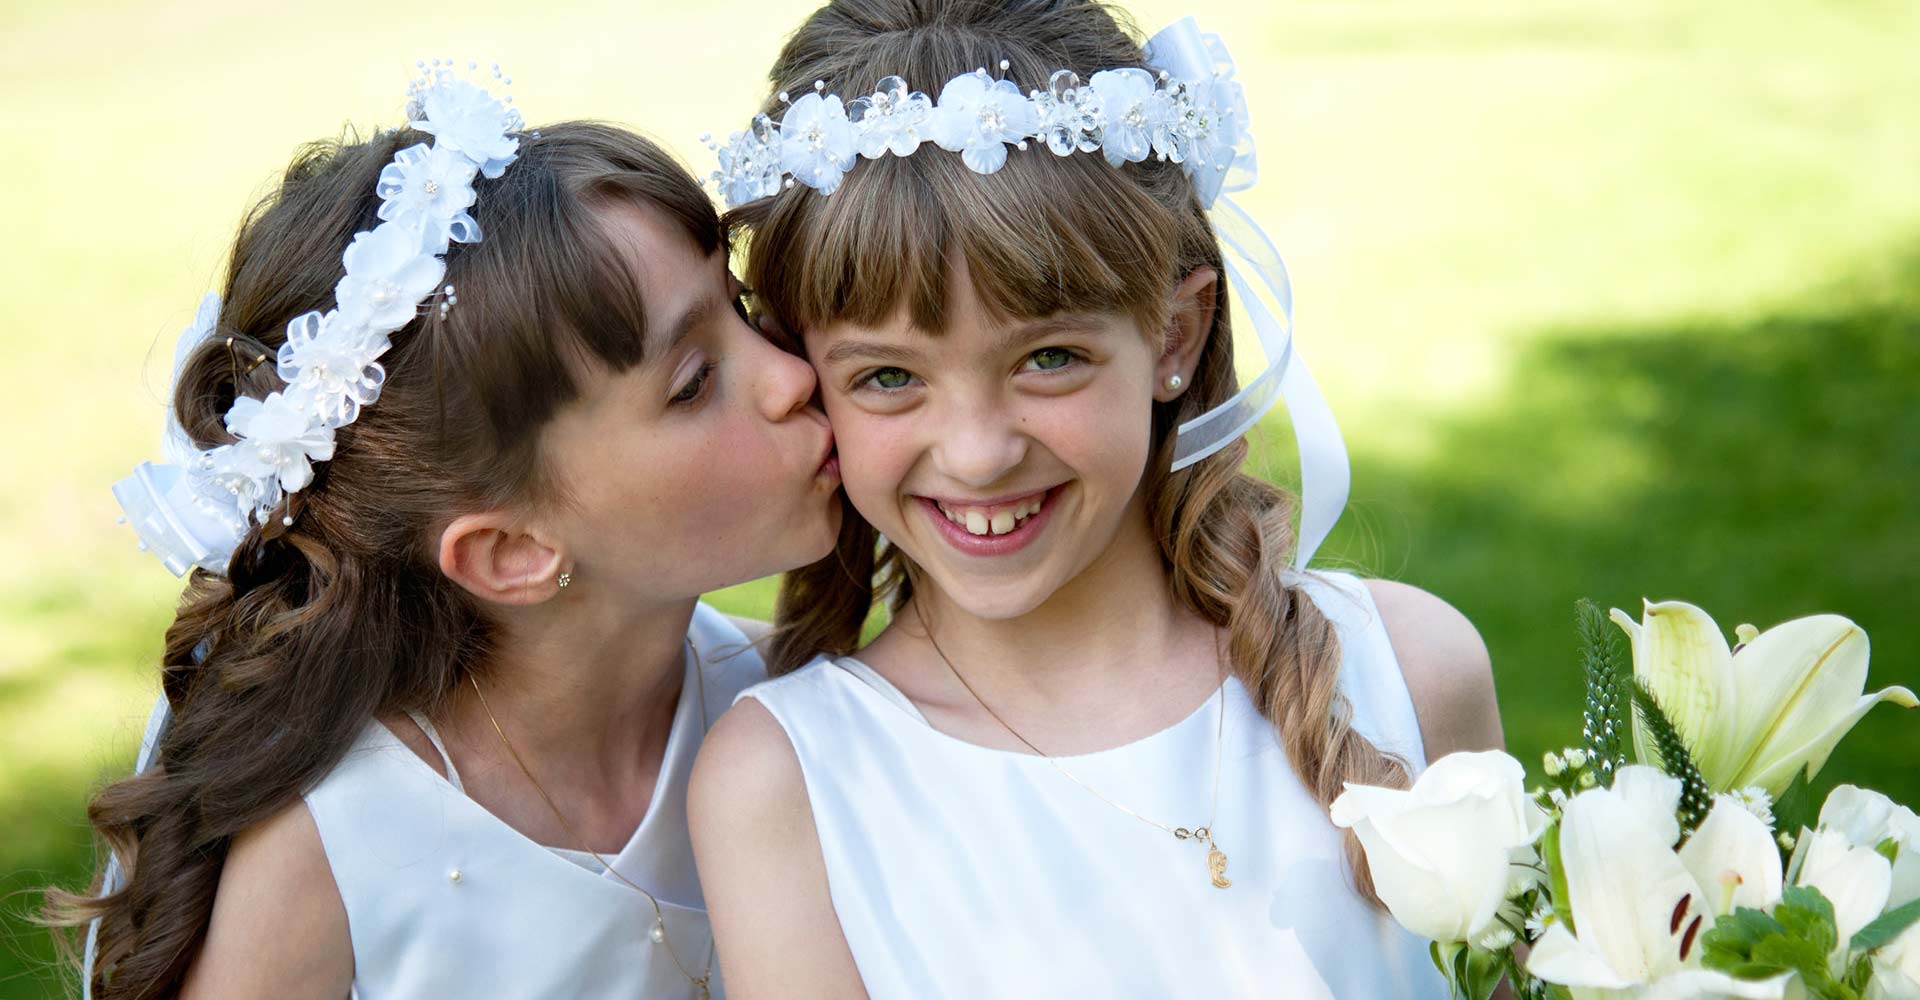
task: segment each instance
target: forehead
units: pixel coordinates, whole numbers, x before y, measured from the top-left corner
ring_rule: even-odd
[[[608,198],[597,203],[594,216],[643,298],[647,320],[647,355],[656,356],[673,338],[678,320],[700,309],[723,283],[727,258],[721,249],[706,254],[684,227],[658,209],[626,199]]]

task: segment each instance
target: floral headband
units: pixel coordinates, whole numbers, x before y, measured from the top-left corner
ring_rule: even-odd
[[[386,377],[379,359],[390,347],[389,336],[415,318],[422,303],[438,294],[441,316],[457,301],[454,286],[441,284],[450,243],[476,243],[483,234],[467,210],[475,203],[474,178],[497,178],[517,157],[522,118],[507,95],[497,100],[485,88],[457,77],[452,60],[418,64],[424,74],[409,85],[407,111],[411,126],[435,138],[398,151],[377,179],[379,225],[355,235],[343,255],[345,275],[335,287],[336,308],[306,313],[291,320],[275,366],[286,388],[261,399],[239,396],[225,416],[226,429],[239,440],[204,450],[195,448],[174,416],[169,416],[164,444],[167,463],[143,463],[112,489],[141,543],[178,577],[194,566],[222,575],[252,523],[265,524],[284,499],[313,481],[313,464],[334,457],[336,429],[355,422],[362,408],[376,401]],[[217,328],[220,303],[217,293],[208,293],[175,347],[174,382],[187,359]],[[492,77],[510,85],[495,64]]]
[[[844,102],[821,81],[796,101],[777,94],[786,109],[778,121],[763,113],[721,145],[704,136],[720,163],[712,178],[730,208],[801,185],[830,196],[860,159],[915,155],[927,142],[960,155],[971,170],[989,176],[1005,165],[1009,147],[1024,152],[1036,141],[1058,156],[1100,152],[1114,167],[1152,157],[1181,164],[1212,217],[1231,285],[1252,320],[1267,357],[1267,367],[1232,398],[1178,427],[1173,470],[1177,471],[1227,447],[1284,398],[1295,430],[1302,470],[1302,516],[1294,565],[1303,570],[1342,512],[1351,482],[1348,456],[1336,420],[1293,343],[1291,288],[1284,263],[1264,230],[1226,195],[1252,186],[1258,174],[1242,86],[1234,80],[1234,63],[1218,35],[1203,34],[1190,16],[1153,35],[1145,49],[1146,62],[1161,69],[1121,68],[1096,72],[1084,83],[1069,69],[1052,72],[1045,90],[1026,91],[981,69],[948,80],[935,101],[896,75],[881,80],[876,92]]]

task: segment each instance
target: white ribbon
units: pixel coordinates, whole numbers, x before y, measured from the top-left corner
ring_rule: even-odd
[[[164,691],[157,699],[144,732],[134,771],[136,775],[144,772],[151,766],[159,744],[170,720],[170,707]],[[89,923],[83,955],[83,1000],[91,1000],[91,987],[96,956],[100,918],[96,917]],[[102,897],[110,895],[120,888],[121,870],[116,854],[110,852],[100,891]]]
[[[1348,455],[1335,416],[1293,342],[1293,314],[1291,288],[1285,264],[1261,226],[1225,194],[1246,189],[1257,179],[1257,160],[1250,135],[1240,135],[1233,163],[1226,172],[1201,170],[1193,172],[1203,206],[1208,208],[1221,243],[1231,289],[1253,322],[1268,366],[1230,399],[1178,427],[1173,471],[1185,468],[1219,451],[1256,424],[1278,400],[1284,399],[1294,427],[1301,466],[1302,509],[1294,566],[1302,570],[1336,523],[1349,495],[1351,475]],[[1191,15],[1163,29],[1149,40],[1145,53],[1150,63],[1185,80],[1212,79],[1219,85],[1231,85],[1233,62],[1218,35],[1202,34]],[[1244,105],[1236,118],[1245,127]]]

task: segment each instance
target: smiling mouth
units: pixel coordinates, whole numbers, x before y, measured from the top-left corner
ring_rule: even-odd
[[[1043,490],[1030,495],[990,504],[965,503],[928,498],[939,512],[951,522],[974,536],[996,536],[1009,534],[1017,530],[1042,509],[1048,497],[1048,491]]]

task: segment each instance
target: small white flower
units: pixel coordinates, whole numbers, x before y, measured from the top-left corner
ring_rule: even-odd
[[[933,119],[933,138],[944,149],[962,153],[964,163],[976,173],[991,174],[1005,165],[1007,145],[1021,143],[1036,131],[1039,119],[1033,102],[1008,81],[991,79],[983,70],[955,78],[942,89]]]
[[[348,322],[384,331],[397,330],[413,318],[420,303],[439,285],[444,273],[444,262],[431,252],[432,238],[416,227],[388,221],[357,235],[342,256],[347,272],[334,289],[339,310]]]
[[[781,166],[799,182],[830,196],[837,189],[845,173],[855,163],[857,152],[852,125],[839,97],[808,93],[793,103],[781,120],[779,152]]]
[[[1488,928],[1475,942],[1476,946],[1490,952],[1499,952],[1512,945],[1517,941],[1516,936],[1511,929],[1503,924],[1495,923]]]
[[[712,176],[728,206],[735,207],[780,192],[784,172],[781,163],[778,134],[767,117],[762,115],[757,117],[751,130],[733,131],[726,146],[717,148],[720,167]]]
[[[347,323],[336,310],[326,313],[310,312],[295,318],[287,327],[287,340],[278,353],[277,366],[281,378],[294,388],[295,394],[311,400],[319,417],[338,427],[356,420],[361,407],[377,400],[386,373],[377,360],[391,345],[385,333]]]
[[[479,167],[462,153],[423,143],[398,151],[393,162],[382,169],[375,192],[384,200],[377,213],[381,220],[418,225],[424,230],[437,232],[442,238],[469,243],[480,240],[479,226],[466,211],[477,199],[471,184]]]
[[[1095,72],[1089,84],[1099,99],[1102,129],[1101,148],[1113,166],[1144,160],[1152,151],[1151,135],[1156,121],[1156,109],[1164,116],[1165,109],[1156,106],[1156,82],[1152,74],[1136,67]]]
[[[1726,794],[1731,800],[1752,814],[1771,830],[1776,818],[1771,810],[1772,796],[1764,789],[1757,786],[1749,786]]]
[[[1558,777],[1563,771],[1565,766],[1560,756],[1556,753],[1549,751],[1543,757],[1542,770],[1549,777]]]
[[[902,77],[890,76],[880,81],[877,91],[867,97],[854,100],[847,107],[848,118],[853,122],[859,154],[870,159],[878,158],[888,152],[901,157],[912,155],[923,141],[931,137],[931,123],[934,109],[931,99],[924,93],[910,91]]]
[[[314,421],[310,412],[298,409],[295,397],[276,391],[261,401],[246,396],[236,400],[226,417],[227,430],[242,440],[235,445],[232,455],[241,461],[233,469],[250,474],[249,462],[271,470],[280,488],[288,492],[297,492],[310,483],[313,477],[311,462],[331,459],[334,451],[333,429]]]
[[[412,126],[436,137],[436,146],[463,153],[477,164],[481,173],[488,178],[497,178],[517,157],[518,139],[511,135],[523,126],[519,113],[491,96],[485,89],[463,80],[442,76],[432,82],[417,98],[422,119],[411,122]]]

